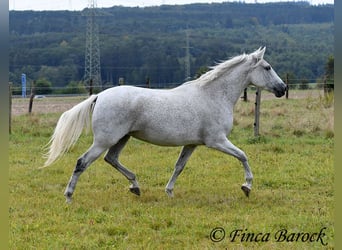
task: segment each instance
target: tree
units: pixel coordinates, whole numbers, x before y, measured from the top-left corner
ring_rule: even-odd
[[[41,78],[37,80],[35,84],[36,92],[37,95],[47,94],[51,94],[52,92],[52,86],[51,82],[45,79],[45,78]]]
[[[62,89],[61,93],[66,94],[83,94],[87,93],[87,91],[82,81],[76,82],[78,81],[71,81],[66,87]]]
[[[204,65],[209,66],[244,52],[251,52],[261,46],[267,46],[267,59],[279,73],[292,72],[300,78],[315,79],[324,75],[325,59],[334,51],[334,5],[313,6],[294,3],[258,4],[224,3],[222,4],[195,4],[180,6],[166,6],[142,8],[116,7],[107,9],[108,15],[99,18],[102,78],[115,85],[120,77],[124,77],[128,84],[144,85],[147,74],[151,80],[152,87],[162,87],[169,83],[180,83],[184,81],[185,29],[190,29],[191,76],[195,75],[197,69]],[[21,74],[25,73],[30,80],[44,78],[52,83],[53,87],[64,87],[72,81],[79,82],[84,76],[85,20],[81,12],[59,11],[61,12],[9,11],[9,63],[10,79],[14,87],[20,87]],[[281,25],[269,25],[278,23]]]
[[[209,71],[209,68],[205,66],[201,66],[203,67],[200,67],[197,71],[195,75],[195,79],[199,78],[200,76],[204,74],[208,71]]]

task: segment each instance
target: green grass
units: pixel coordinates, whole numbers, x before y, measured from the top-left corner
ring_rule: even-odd
[[[17,116],[13,118],[10,140],[10,161],[9,178],[10,249],[334,249],[334,178],[333,155],[334,140],[333,119],[333,107],[320,98],[308,98],[291,100],[273,99],[263,101],[261,109],[261,137],[253,138],[253,102],[239,102],[236,108],[235,125],[230,140],[247,153],[255,177],[253,189],[248,199],[239,188],[244,181],[244,173],[240,162],[232,157],[200,146],[193,154],[175,186],[175,197],[171,200],[164,192],[164,188],[173,170],[180,148],[159,147],[132,139],[122,153],[121,162],[137,174],[142,193],[139,198],[128,192],[129,182],[100,158],[80,178],[71,205],[66,204],[63,193],[77,159],[88,147],[92,140],[91,135],[83,135],[75,147],[55,164],[45,169],[37,169],[43,165],[42,149],[47,142],[60,114],[38,114]],[[284,228],[291,232],[317,233],[326,226],[324,239],[328,246],[322,246],[320,242],[276,242],[274,235],[277,231]],[[229,236],[235,228],[257,233],[270,233],[269,242],[241,242],[240,238],[232,243]],[[211,230],[217,227],[224,227],[227,237],[219,243],[212,242],[209,237]]]

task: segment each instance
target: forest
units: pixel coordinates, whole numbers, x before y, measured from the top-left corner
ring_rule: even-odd
[[[326,63],[334,54],[334,5],[323,5],[313,6],[306,2],[297,2],[258,4],[226,3],[177,5],[166,5],[151,7],[127,7],[117,6],[97,9],[96,18],[99,29],[102,87],[117,86],[120,78],[124,78],[125,84],[144,85],[148,78],[151,87],[168,87],[180,84],[186,79],[186,51],[188,34],[190,60],[190,77],[194,78],[216,63],[242,53],[249,53],[263,46],[267,47],[265,59],[269,61],[282,78],[288,75],[295,81],[315,82],[324,76]],[[83,80],[85,67],[86,14],[88,9],[81,11],[9,11],[10,62],[10,80],[14,87],[21,85],[21,73],[26,74],[29,83],[34,81],[46,87],[43,92],[58,93],[72,89],[85,92]]]

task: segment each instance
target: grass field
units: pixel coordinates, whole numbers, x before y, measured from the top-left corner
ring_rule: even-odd
[[[121,154],[121,162],[137,174],[142,193],[139,198],[128,191],[129,182],[100,158],[80,177],[71,205],[66,204],[63,193],[77,159],[91,144],[92,135],[83,135],[75,147],[55,164],[45,169],[38,169],[44,162],[42,149],[49,139],[61,111],[57,109],[46,112],[36,112],[30,115],[18,114],[12,117],[12,132],[10,136],[9,203],[10,225],[10,249],[334,249],[334,169],[333,164],[334,130],[333,100],[327,100],[321,95],[307,94],[301,98],[289,99],[266,98],[262,101],[260,138],[253,138],[254,99],[247,103],[238,101],[234,119],[235,126],[230,136],[231,141],[246,152],[255,177],[253,189],[248,199],[239,188],[244,181],[244,172],[238,160],[201,146],[195,151],[175,186],[175,197],[171,199],[164,193],[164,188],[171,174],[180,149],[154,146],[132,139]],[[46,98],[38,101],[46,107],[52,99]],[[14,107],[22,101],[13,100]]]

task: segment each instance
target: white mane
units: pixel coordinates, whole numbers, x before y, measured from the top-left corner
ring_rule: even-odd
[[[241,54],[243,55],[236,56],[226,61],[224,61],[220,63],[215,66],[209,67],[212,69],[211,70],[202,75],[197,79],[190,82],[196,83],[195,82],[202,84],[205,84],[210,82],[216,79],[229,70],[233,67],[247,60],[249,56],[248,54]]]

